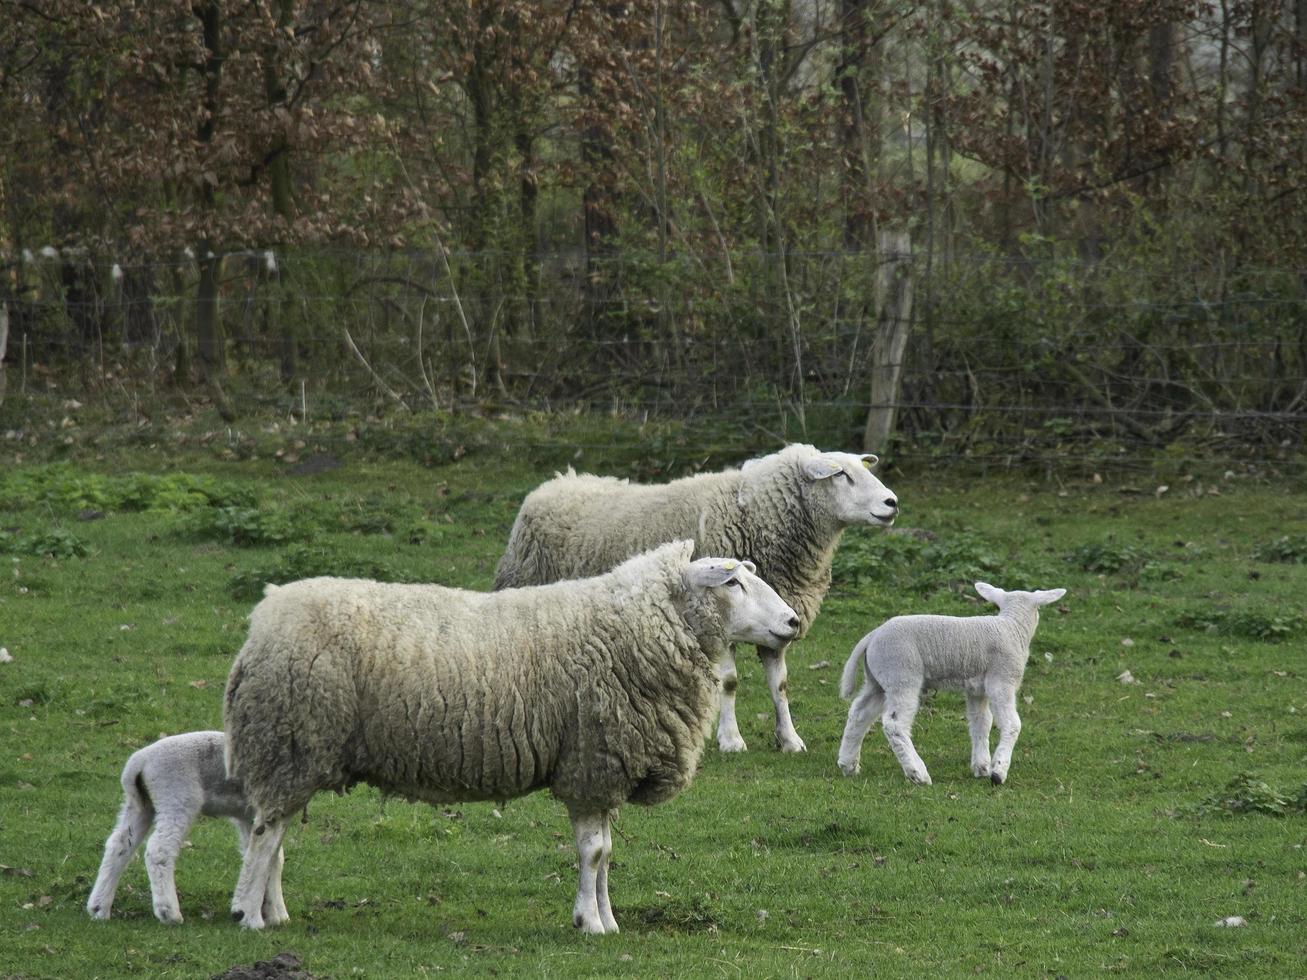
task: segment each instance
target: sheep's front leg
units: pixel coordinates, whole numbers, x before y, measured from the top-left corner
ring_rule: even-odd
[[[990,775],[991,765],[989,742],[993,719],[988,699],[981,685],[973,685],[969,682],[966,687],[966,713],[972,746],[971,755],[971,770],[974,777],[986,777]]]
[[[887,692],[881,720],[888,743],[899,762],[906,777],[917,784],[930,785],[932,781],[923,761],[917,753],[911,738],[911,730],[919,705],[919,691],[905,691]]]
[[[775,733],[778,746],[782,752],[799,752],[806,751],[806,745],[794,729],[789,709],[787,672],[784,647],[775,650],[764,647],[757,647],[758,655],[762,661],[775,711]]]
[[[736,692],[738,681],[733,651],[729,649],[722,656],[717,667],[720,684],[720,702],[717,738],[720,750],[724,752],[737,752],[746,751],[747,745],[739,730],[736,714]]]
[[[281,852],[281,844],[286,828],[285,821],[272,821],[260,825],[249,838],[232,902],[232,917],[245,928],[260,929],[266,925],[263,910],[270,876]]]
[[[1016,710],[1016,686],[1004,683],[987,687],[995,721],[999,735],[990,770],[991,781],[996,785],[1004,783],[1008,774],[1012,753],[1021,729],[1021,722]]]
[[[865,686],[850,705],[846,724],[838,755],[838,765],[846,776],[856,775],[860,770],[860,752],[865,737],[870,728],[881,714],[884,706],[884,691],[878,687]]]
[[[149,830],[152,814],[135,803],[129,797],[123,806],[113,830],[106,841],[102,862],[87,904],[88,914],[93,918],[103,920],[109,919],[120,876]]]
[[[179,924],[183,921],[175,886],[175,871],[176,863],[194,816],[199,808],[182,813],[159,812],[156,816],[155,828],[145,847],[145,862],[151,887],[154,914],[159,921],[166,924]]]
[[[573,912],[573,924],[585,933],[598,934],[616,930],[616,923],[612,919],[611,907],[607,912],[607,919],[612,922],[611,931],[601,910],[600,892],[603,891],[602,905],[607,906],[607,868],[611,842],[608,813],[582,813],[570,811],[578,857],[579,875],[578,889]]]

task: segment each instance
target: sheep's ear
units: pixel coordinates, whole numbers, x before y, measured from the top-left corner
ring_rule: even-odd
[[[704,558],[690,564],[688,580],[692,586],[704,588],[718,587],[733,579],[737,578],[742,568],[751,568],[753,564],[732,559]]]
[[[870,471],[879,463],[879,457],[874,454],[862,454],[861,457],[862,463],[865,468]]]
[[[1034,596],[1039,605],[1046,605],[1057,601],[1063,597],[1067,591],[1064,587],[1059,589],[1037,591]]]
[[[802,471],[807,478],[814,481],[829,478],[842,471],[842,466],[840,462],[828,456],[822,455],[805,460],[802,465]]]
[[[693,539],[683,539],[672,542],[676,550],[678,556],[687,562],[691,561],[695,546]]]
[[[976,582],[974,585],[976,592],[983,598],[996,605],[1000,605],[1006,594],[1004,591],[984,582]]]

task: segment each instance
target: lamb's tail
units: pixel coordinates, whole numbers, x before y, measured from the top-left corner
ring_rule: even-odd
[[[840,696],[847,700],[852,698],[859,686],[858,682],[860,669],[864,680],[866,676],[865,655],[872,634],[868,633],[855,646],[844,668],[840,685]]]

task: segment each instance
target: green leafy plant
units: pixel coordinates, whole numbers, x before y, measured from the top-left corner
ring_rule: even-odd
[[[1253,557],[1259,561],[1300,564],[1307,563],[1307,535],[1284,535],[1254,550]]]
[[[1307,783],[1292,797],[1252,774],[1244,772],[1234,777],[1221,791],[1211,794],[1194,804],[1181,808],[1180,812],[1187,815],[1203,815],[1217,813],[1241,814],[1258,813],[1276,816],[1283,816],[1307,811]]]
[[[387,562],[352,555],[331,547],[297,544],[285,549],[272,562],[240,572],[228,581],[228,592],[232,597],[241,600],[256,600],[262,597],[266,584],[279,584],[322,575],[369,578],[384,581],[407,581],[406,577]]]

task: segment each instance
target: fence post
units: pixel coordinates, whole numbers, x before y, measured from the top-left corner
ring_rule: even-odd
[[[869,406],[863,438],[863,451],[880,454],[887,450],[894,428],[900,390],[904,354],[911,327],[913,288],[910,234],[906,231],[881,231],[878,237],[878,261],[876,285],[877,320],[872,352]]]

